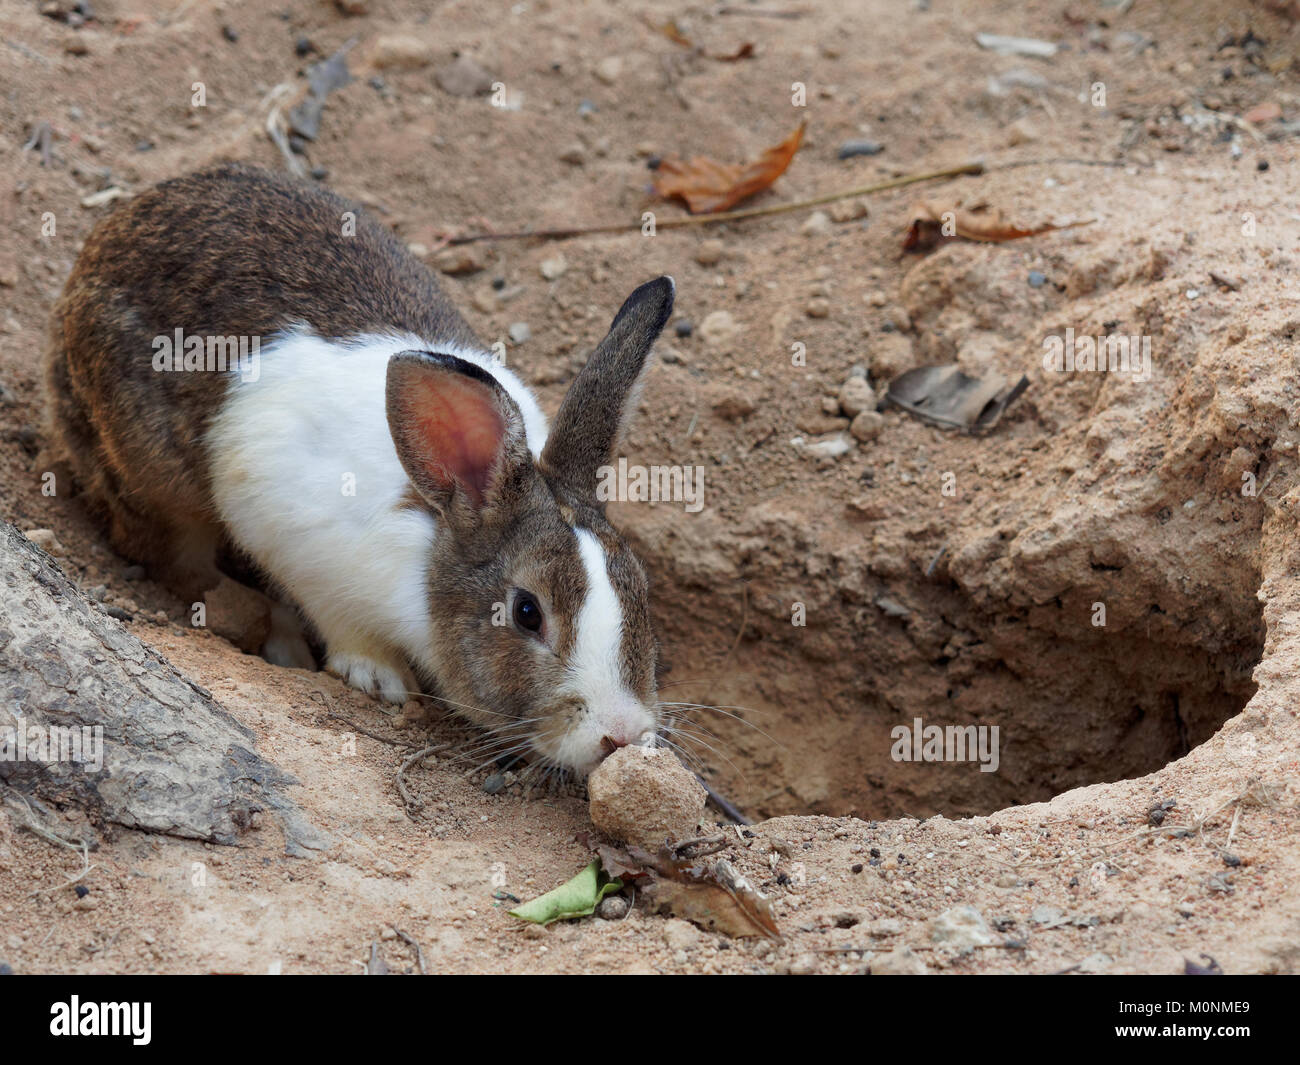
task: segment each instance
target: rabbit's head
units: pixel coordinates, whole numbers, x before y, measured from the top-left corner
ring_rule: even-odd
[[[398,456],[422,504],[436,512],[438,524],[428,576],[433,660],[437,665],[439,693],[449,705],[493,734],[483,748],[485,761],[497,754],[524,754],[541,766],[568,769],[581,779],[620,745],[651,742],[657,727],[656,640],[649,619],[647,575],[630,548],[607,520],[596,491],[601,469],[614,461],[647,371],[651,349],[672,311],[675,285],[663,276],[634,290],[564,398],[539,455],[530,452],[519,407],[490,373],[450,354],[406,351],[392,357],[387,372],[387,415]]]

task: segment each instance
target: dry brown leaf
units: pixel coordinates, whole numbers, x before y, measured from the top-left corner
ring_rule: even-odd
[[[726,62],[732,62],[751,57],[754,55],[755,45],[753,42],[743,42],[733,53],[724,53],[710,54],[709,58],[719,61]]]
[[[646,17],[645,21],[648,26],[674,43],[687,48],[694,48],[694,43],[680,30],[674,18],[660,24],[656,24]]]
[[[579,836],[580,840],[595,851],[606,874],[624,881],[644,882],[642,888],[657,910],[666,910],[705,929],[735,937],[782,937],[769,900],[755,889],[723,858],[709,864],[701,858],[682,857],[672,848],[664,847],[656,854],[635,846],[621,848],[598,842],[592,836]]]
[[[1027,227],[1010,222],[1001,211],[982,204],[967,208],[923,202],[917,204],[912,211],[911,221],[902,246],[905,251],[925,251],[946,239],[964,239],[983,242],[1003,242],[1086,224],[1086,221],[1057,224],[1048,223]]]
[[[789,166],[802,141],[805,125],[801,124],[785,141],[768,149],[754,162],[747,164],[722,164],[706,157],[697,156],[687,162],[672,156],[662,159],[653,179],[656,192],[663,198],[682,198],[691,213],[710,213],[724,211],[741,201],[769,187]]]

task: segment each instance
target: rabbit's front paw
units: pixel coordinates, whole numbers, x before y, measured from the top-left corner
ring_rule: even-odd
[[[332,652],[328,655],[326,668],[346,681],[349,685],[386,702],[401,704],[418,693],[419,688],[412,672],[402,663],[371,654],[351,652]]]

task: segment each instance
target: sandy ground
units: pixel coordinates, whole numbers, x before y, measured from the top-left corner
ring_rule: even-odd
[[[0,820],[0,961],[24,972],[360,972],[374,944],[394,972],[415,967],[411,936],[437,971],[1174,972],[1208,954],[1229,973],[1300,969],[1296,770],[1300,754],[1300,572],[1295,261],[1296,25],[1264,3],[987,3],[827,2],[792,20],[660,6],[706,54],[684,50],[626,7],[607,3],[372,3],[350,18],[325,2],[256,6],[98,2],[82,27],[10,0],[0,3],[0,224],[0,515],[22,529],[53,528],[65,571],[257,733],[259,752],[300,780],[292,795],[334,846],[310,858],[288,858],[271,819],[232,849],[102,827],[82,899],[66,886],[80,860]],[[575,835],[589,827],[579,793],[488,792],[457,752],[474,742],[464,725],[416,713],[393,718],[328,675],[279,670],[188,624],[183,605],[106,550],[74,499],[41,495],[39,355],[48,311],[100,206],[82,200],[108,187],[130,192],[225,155],[281,165],[263,130],[278,85],[304,85],[300,38],[325,55],[354,38],[353,82],[331,97],[305,163],[435,258],[441,235],[486,224],[501,230],[677,216],[649,195],[647,159],[670,153],[749,159],[807,119],[806,144],[763,204],[799,199],[983,158],[987,174],[870,197],[867,216],[791,214],[721,228],[476,246],[476,269],[445,284],[487,342],[526,322],[532,335],[508,353],[551,410],[628,290],[661,271],[677,277],[678,307],[628,450],[640,462],[704,466],[707,506],[620,504],[613,511],[648,561],[667,665],[664,698],[729,709],[688,711],[700,771],[757,823],[726,854],[775,900],[782,942],[731,941],[634,909],[626,919],[526,928],[493,893],[530,897],[569,877],[587,858]],[[948,434],[890,410],[876,438],[826,459],[806,447],[844,429],[834,398],[856,364],[879,386],[911,365],[955,361],[969,373],[1028,374],[1031,387],[987,437]],[[945,207],[985,201],[1024,221],[1093,220],[1088,225],[1005,244],[952,243],[921,257],[899,250],[918,199]],[[914,720],[1000,726],[1000,768],[893,761],[890,730]],[[1150,337],[1152,378],[1043,371],[1043,340],[1065,331]],[[509,108],[447,93],[435,76],[456,51],[472,56],[505,85]],[[935,917],[971,905],[989,928],[988,944],[969,950],[935,941]],[[1050,62],[980,50],[976,31],[1044,38],[1062,46]],[[419,804],[405,808],[394,771],[415,748],[450,744],[405,775]],[[22,147],[42,119],[53,127],[49,165]],[[853,138],[879,141],[882,153],[840,161],[836,149]],[[566,269],[548,281],[540,264],[562,251]],[[752,59],[715,60],[751,41]]]

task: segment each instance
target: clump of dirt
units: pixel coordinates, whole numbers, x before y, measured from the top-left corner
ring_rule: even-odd
[[[66,883],[82,860],[0,817],[0,959],[20,971],[359,971],[375,945],[393,968],[450,971],[1174,971],[1206,952],[1230,971],[1295,971],[1300,911],[1287,883],[1300,872],[1296,842],[1300,631],[1296,297],[1288,288],[1298,227],[1291,213],[1297,27],[1261,4],[1192,2],[1061,12],[1008,3],[899,12],[896,3],[827,3],[792,21],[685,11],[676,23],[701,53],[664,38],[617,6],[553,0],[500,17],[463,5],[428,14],[400,0],[347,19],[330,6],[289,0],[283,12],[96,3],[94,20],[78,25],[4,1],[1,216],[13,238],[0,252],[0,514],[21,529],[54,529],[65,571],[257,734],[259,753],[299,780],[294,800],[337,845],[317,858],[290,858],[269,824],[234,849],[104,827],[80,896]],[[43,493],[38,355],[51,304],[107,189],[132,191],[224,155],[282,164],[263,130],[309,62],[355,38],[356,79],[330,95],[302,166],[375,210],[435,265],[485,341],[500,340],[551,410],[629,289],[661,271],[676,275],[679,305],[627,452],[632,462],[703,467],[706,505],[621,503],[610,509],[648,562],[680,741],[707,782],[760,824],[730,833],[725,859],[773,900],[784,941],[735,942],[647,914],[533,929],[505,913],[586,865],[587,810],[579,789],[530,793],[527,779],[460,759],[473,733],[414,704],[395,717],[327,675],[277,669],[192,626],[183,604],[111,554],[67,492]],[[807,117],[804,145],[763,203],[804,198],[983,157],[987,173],[841,208],[696,230],[473,245],[439,256],[439,234],[485,223],[505,231],[675,212],[649,198],[647,160],[670,154],[747,160]],[[814,446],[850,429],[838,400],[846,379],[863,373],[878,395],[900,370],[939,361],[1031,382],[990,435],[951,435],[890,409],[842,454]],[[900,251],[915,199],[993,206],[1021,219],[1092,218],[1091,224],[1002,244],[948,243],[921,257]],[[998,728],[998,765],[896,759],[897,731],[923,725]],[[1043,356],[1066,337],[1132,336],[1149,345],[1151,375],[1052,371]],[[504,84],[505,100],[448,93],[437,76],[459,51]],[[1047,38],[1062,48],[1051,63],[979,50],[975,31]],[[970,953],[952,942],[980,925],[957,907],[973,906],[993,943]],[[374,67],[375,40],[411,39],[401,61]],[[842,144],[866,138],[884,151],[839,158]],[[792,107],[791,81],[805,84],[806,108]]]

